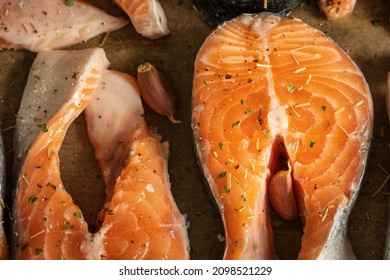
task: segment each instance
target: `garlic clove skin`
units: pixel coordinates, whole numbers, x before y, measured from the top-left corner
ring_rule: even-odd
[[[176,110],[176,101],[174,97],[173,91],[166,79],[162,74],[156,67],[151,64],[152,63],[147,62],[138,66],[137,71],[137,82],[139,86],[142,100],[154,111],[160,114],[168,117],[172,122],[176,124],[181,122],[172,117]]]
[[[298,213],[292,183],[292,179],[290,170],[281,170],[272,176],[269,184],[268,191],[269,196],[271,204],[273,208],[278,215],[285,220],[290,221],[297,219]]]

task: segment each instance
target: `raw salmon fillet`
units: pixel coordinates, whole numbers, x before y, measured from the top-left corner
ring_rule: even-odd
[[[359,190],[365,167],[372,134],[373,120],[373,108],[371,94],[362,73],[348,55],[333,41],[320,31],[297,19],[264,13],[241,16],[220,26],[205,40],[196,57],[193,83],[192,118],[196,149],[200,163],[220,210],[225,227],[226,243],[224,259],[276,259],[270,215],[269,183],[274,175],[287,169],[291,172],[295,201],[304,228],[298,259],[343,259],[355,257],[346,237],[348,218]],[[280,204],[283,209],[292,205]]]
[[[106,32],[114,31],[123,27],[129,22],[122,18],[114,17],[82,0],[65,1],[63,0],[15,0],[11,1],[5,0],[0,0],[0,48],[21,49],[25,49],[36,52],[47,50],[64,48],[88,40]]]
[[[161,5],[158,0],[114,0],[114,2],[126,12],[130,19],[134,27],[138,33],[145,37],[152,39],[157,39],[165,36],[169,34],[168,22],[164,11]]]
[[[140,92],[134,78],[126,74],[114,71],[105,71],[99,88],[85,112],[88,126],[88,133],[96,152],[96,157],[102,170],[103,178],[107,187],[107,202],[104,206],[101,215],[101,229],[95,242],[88,243],[90,254],[87,258],[94,259],[98,258],[103,250],[106,259],[189,259],[189,244],[185,220],[178,208],[171,193],[169,179],[167,161],[169,149],[167,142],[161,143],[158,135],[149,130],[145,121]]]
[[[157,138],[147,132],[146,125],[143,121],[141,102],[136,99],[138,93],[132,81],[106,71],[108,61],[102,48],[75,51],[46,51],[38,53],[30,72],[18,115],[15,138],[17,187],[14,212],[13,246],[14,258],[19,259],[100,259],[185,258],[188,254],[184,221],[171,200],[167,180],[166,163],[162,148]],[[89,135],[96,149],[97,157],[103,168],[102,172],[108,191],[107,201],[101,213],[101,227],[97,233],[90,233],[81,211],[67,191],[61,179],[59,155],[59,151],[69,126],[84,110],[90,104],[87,111]]]

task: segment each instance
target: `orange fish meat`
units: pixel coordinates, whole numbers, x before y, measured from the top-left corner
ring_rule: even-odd
[[[373,127],[373,109],[372,98],[366,81],[358,67],[338,45],[323,33],[298,19],[264,14],[243,15],[218,27],[204,42],[197,55],[195,64],[192,99],[192,121],[197,153],[200,163],[220,210],[224,224],[226,239],[224,259],[277,259],[270,216],[270,195],[284,196],[277,205],[280,211],[294,209],[290,192],[279,190],[269,192],[270,181],[275,176],[288,189],[292,184],[294,201],[304,228],[298,259],[346,259],[355,257],[347,238],[347,226],[348,218],[358,193],[365,168]],[[288,171],[286,175],[280,175],[283,170]],[[283,179],[290,174],[291,180]]]
[[[336,20],[352,14],[353,11],[356,3],[356,0],[319,0],[318,2],[321,13],[329,20]]]
[[[32,66],[18,115],[15,140],[17,153],[15,173],[18,179],[14,215],[14,258],[19,259],[173,259],[188,258],[188,245],[184,217],[179,213],[170,193],[166,163],[167,147],[161,144],[158,138],[149,132],[143,117],[143,111],[138,90],[132,78],[106,70],[108,62],[103,49],[96,48],[77,51],[47,51],[39,53]],[[68,127],[86,109],[88,132],[99,162],[107,189],[107,202],[101,210],[99,223],[100,229],[95,233],[90,233],[81,211],[67,191],[61,179],[59,164],[59,151]]]
[[[138,33],[145,37],[152,39],[157,39],[165,36],[170,33],[166,16],[164,11],[161,5],[158,0],[114,0],[114,2],[126,12],[130,19],[134,27]]]

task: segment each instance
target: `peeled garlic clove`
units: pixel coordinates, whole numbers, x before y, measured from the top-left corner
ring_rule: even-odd
[[[292,184],[292,180],[290,170],[281,170],[274,174],[269,183],[268,192],[271,204],[276,213],[282,218],[289,221],[293,220],[297,218],[297,208],[294,194]]]
[[[139,86],[141,94],[141,97],[146,104],[153,110],[158,113],[166,116],[174,123],[180,123],[180,121],[174,119],[173,115],[176,110],[176,103],[173,92],[171,88],[165,79],[159,71],[150,63],[145,63],[137,67],[137,82]]]

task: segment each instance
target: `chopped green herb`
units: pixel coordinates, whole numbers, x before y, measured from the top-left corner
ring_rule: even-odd
[[[205,85],[208,85],[208,82],[205,80],[203,81]]]
[[[56,190],[56,186],[53,184],[49,182],[48,182],[46,186],[48,186],[55,190]]]
[[[263,133],[265,136],[270,137],[271,135],[271,134],[266,128],[265,130],[264,128]]]
[[[36,255],[40,255],[40,254],[43,250],[40,248],[35,248],[35,251],[34,251]]]
[[[314,141],[310,141],[309,144],[310,148],[313,148],[315,144],[315,142]]]
[[[223,143],[221,142],[220,141],[218,145],[220,150],[223,150]]]
[[[380,24],[380,20],[378,19],[375,19],[371,20],[372,25],[375,26],[379,26]]]
[[[244,194],[241,195],[241,200],[246,201],[246,195]]]
[[[240,123],[239,119],[238,121],[235,121],[232,125],[232,127],[237,127]]]
[[[324,112],[326,111],[327,107],[326,105],[322,105],[321,108]]]
[[[29,198],[29,203],[31,204],[35,202],[37,199],[37,197],[33,195]]]
[[[38,124],[37,126],[41,131],[46,133],[47,131],[48,133],[48,130],[45,123],[41,123],[43,124]]]
[[[240,104],[244,105],[242,104],[244,104],[244,99],[240,99]]]
[[[222,194],[226,194],[230,193],[230,191],[228,187],[227,186],[224,186],[223,190],[222,188]]]
[[[66,222],[65,226],[64,224],[64,230],[68,230],[74,227],[74,226],[69,223],[69,222]]]
[[[217,176],[217,178],[221,178],[225,177],[227,172],[226,171],[219,173]]]
[[[72,6],[74,3],[74,1],[72,0],[65,0],[65,5],[68,6]]]
[[[287,85],[286,87],[288,92],[291,93],[295,91],[296,87],[295,86],[290,84],[291,85]]]
[[[246,112],[245,113],[250,115],[254,113],[253,112],[251,108],[247,108]]]
[[[65,205],[66,203],[63,199],[61,202],[60,200],[60,205]]]
[[[109,215],[114,215],[114,210],[108,208],[104,208],[103,212],[108,214]]]
[[[81,218],[82,216],[80,211],[73,213],[73,217],[74,216],[78,218]]]
[[[70,225],[65,225],[64,228],[64,230],[68,230],[73,227]]]
[[[110,34],[110,38],[111,38],[116,41],[122,41],[124,39],[122,35],[120,34]]]

